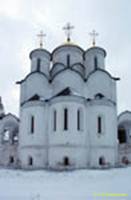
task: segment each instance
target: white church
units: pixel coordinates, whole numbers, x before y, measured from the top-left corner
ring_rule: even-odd
[[[131,111],[124,111],[118,117],[117,108],[117,99],[116,86],[119,78],[112,76],[106,69],[105,63],[106,51],[102,48],[95,45],[95,31],[92,32],[93,38],[93,42],[92,46],[86,50],[71,42],[70,31],[73,27],[68,24],[65,28],[67,32],[67,42],[57,47],[51,52],[43,48],[42,38],[40,38],[40,47],[34,50],[30,53],[31,67],[30,73],[26,75],[23,79],[17,82],[20,86],[20,114],[19,118],[10,113],[5,114],[2,99],[0,99],[0,166],[3,167],[27,169],[42,169],[65,170],[85,168],[108,168],[125,166],[131,164]],[[40,37],[44,36],[41,32]]]

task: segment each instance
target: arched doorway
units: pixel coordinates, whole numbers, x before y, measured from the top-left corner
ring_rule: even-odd
[[[70,164],[69,159],[66,155],[63,159],[63,162],[64,166],[69,166]]]
[[[126,131],[124,127],[119,127],[118,130],[118,139],[120,144],[125,143],[127,142],[126,133]]]

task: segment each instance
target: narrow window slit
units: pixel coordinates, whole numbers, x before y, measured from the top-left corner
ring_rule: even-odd
[[[68,111],[65,107],[64,112],[64,130],[68,130]]]

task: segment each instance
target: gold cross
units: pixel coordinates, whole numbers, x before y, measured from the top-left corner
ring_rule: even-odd
[[[92,37],[92,45],[95,46],[96,44],[96,38],[99,34],[94,30],[91,30],[93,31],[88,34]]]
[[[64,30],[67,37],[67,42],[70,42],[71,40],[70,36],[71,38],[71,30],[74,29],[74,25],[73,27],[69,22],[66,24],[67,25],[63,27],[63,31]]]
[[[39,37],[39,42],[40,48],[43,48],[43,38],[47,35],[45,34],[44,34],[42,30],[41,30],[39,34],[37,34],[38,39]]]

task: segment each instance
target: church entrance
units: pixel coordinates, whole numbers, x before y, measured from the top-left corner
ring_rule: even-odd
[[[63,162],[64,166],[69,166],[70,164],[69,159],[66,155],[66,157],[64,157]]]

